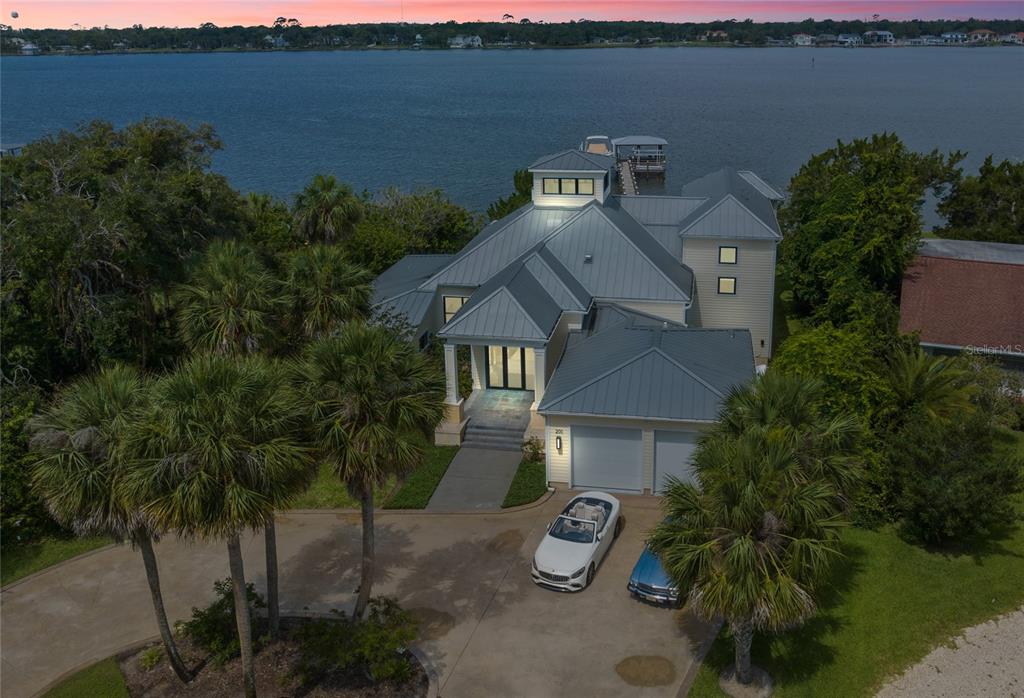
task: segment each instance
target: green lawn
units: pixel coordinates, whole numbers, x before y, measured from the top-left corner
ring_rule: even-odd
[[[358,500],[352,497],[328,464],[323,464],[320,468],[318,475],[309,489],[292,504],[292,509],[321,509],[344,508],[359,508],[360,504]],[[390,478],[384,487],[378,489],[375,493],[376,500],[389,494],[395,485],[395,478]]]
[[[44,694],[44,698],[127,698],[129,694],[116,660],[112,657],[93,665],[73,675],[57,686]]]
[[[502,506],[506,508],[531,503],[541,497],[547,490],[545,463],[523,459],[520,464],[508,490]]]
[[[396,490],[397,478],[391,478],[375,492],[375,500],[378,506],[395,509],[424,509],[458,448],[425,444],[424,462],[407,476],[404,482]],[[292,504],[292,509],[313,509],[356,508],[360,506],[359,501],[352,497],[328,465],[324,464],[310,488]]]
[[[0,564],[0,585],[4,586],[43,569],[81,554],[109,544],[111,539],[100,537],[56,539],[50,538],[26,545],[5,545]]]
[[[448,467],[458,450],[457,446],[438,446],[430,444],[425,447],[424,462],[405,478],[404,482],[384,503],[384,508],[393,509],[420,509],[425,508],[438,484],[446,472]]]
[[[959,552],[933,552],[903,541],[891,527],[873,531],[851,528],[843,532],[845,557],[833,576],[833,585],[823,593],[821,612],[803,627],[774,637],[754,639],[753,660],[772,674],[778,696],[870,696],[887,680],[921,659],[935,646],[959,634],[963,629],[1019,607],[1024,600],[1024,525],[1019,525]],[[724,695],[717,687],[717,675],[731,660],[732,642],[724,631],[715,643],[699,673],[690,695],[699,697]],[[1024,454],[1024,434],[1005,431],[999,448]],[[1024,517],[1024,498],[1020,498],[1018,509]]]

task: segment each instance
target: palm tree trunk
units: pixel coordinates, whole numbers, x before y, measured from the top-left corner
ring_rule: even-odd
[[[256,693],[251,620],[248,602],[243,562],[238,534],[234,534],[227,541],[230,571],[233,584],[233,592],[237,630],[240,644],[245,694],[246,698],[256,698]]]
[[[266,570],[267,586],[267,598],[269,633],[272,640],[279,640],[280,630],[280,620],[278,578],[278,569],[275,520],[272,513],[265,527]]]
[[[735,668],[737,680],[742,684],[748,684],[752,681],[751,662],[751,647],[753,635],[753,624],[750,618],[737,620],[730,623],[734,638],[735,660]]]
[[[362,618],[370,598],[374,574],[374,527],[373,494],[372,486],[366,485],[361,500],[362,524],[362,559],[360,588],[352,618],[358,619]]]
[[[193,679],[180,656],[168,621],[163,602],[157,563],[151,540],[148,536],[141,536],[135,541],[141,552],[150,589],[156,619],[160,634],[168,660],[174,672],[183,683],[187,684]]]

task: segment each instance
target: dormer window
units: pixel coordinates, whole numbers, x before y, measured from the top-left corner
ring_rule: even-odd
[[[593,196],[594,192],[594,180],[591,178],[549,178],[545,177],[543,180],[543,193],[549,195],[578,195]]]

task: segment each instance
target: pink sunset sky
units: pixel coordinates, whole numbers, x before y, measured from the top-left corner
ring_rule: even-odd
[[[498,20],[505,14],[552,22],[573,19],[639,19],[677,21],[706,21],[718,19],[799,20],[809,17],[820,19],[866,19],[876,14],[889,19],[911,19],[1020,18],[1024,13],[1022,0],[879,0],[875,2],[853,0],[581,0],[257,0],[3,0],[3,20],[21,28],[100,26],[122,27],[138,23],[148,26],[194,26],[207,21],[221,26],[270,24],[278,15],[297,19],[305,25],[400,21],[416,22]],[[19,18],[11,20],[11,11],[18,12]]]

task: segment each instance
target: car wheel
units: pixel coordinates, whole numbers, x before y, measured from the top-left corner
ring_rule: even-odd
[[[595,571],[595,567],[594,563],[591,563],[588,569],[586,579],[586,583],[584,589],[590,586],[594,577]]]
[[[621,516],[616,519],[613,535],[613,539],[617,539],[621,533],[624,525],[624,521]]]

